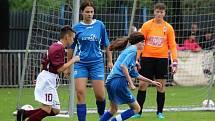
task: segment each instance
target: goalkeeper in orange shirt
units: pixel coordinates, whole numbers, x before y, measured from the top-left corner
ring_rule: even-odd
[[[139,65],[140,70],[139,71],[140,74],[147,78],[158,81],[162,84],[162,88],[156,88],[157,90],[157,117],[162,119],[163,117],[164,119],[163,109],[165,101],[165,84],[166,80],[168,77],[168,51],[172,52],[171,53],[171,59],[173,60],[172,65],[172,73],[175,73],[177,68],[177,54],[175,38],[174,31],[173,27],[163,19],[165,15],[166,6],[162,3],[157,3],[154,7],[154,18],[148,21],[143,24],[140,30],[140,32],[144,34],[145,40],[145,44],[144,49],[140,52],[139,50],[139,58],[136,60],[140,60],[140,65],[138,61],[137,62]],[[143,105],[145,101],[146,95],[146,91],[149,84],[148,82],[140,81],[139,84],[139,88],[137,96],[137,100],[141,108],[140,112],[134,116],[132,117],[141,117]]]

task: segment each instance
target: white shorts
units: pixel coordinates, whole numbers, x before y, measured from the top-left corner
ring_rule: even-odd
[[[58,78],[58,75],[53,73],[51,73],[47,71],[43,70],[44,71],[40,72],[38,76],[37,76],[35,89],[34,94],[35,96],[35,100],[43,104],[50,105],[53,107],[51,108],[60,109],[60,104],[56,86],[57,86],[56,82]]]

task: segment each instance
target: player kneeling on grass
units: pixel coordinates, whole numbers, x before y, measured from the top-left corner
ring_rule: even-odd
[[[100,119],[100,121],[108,121],[117,111],[118,105],[123,104],[128,104],[130,108],[113,118],[112,119],[111,121],[121,121],[125,120],[129,118],[140,111],[140,107],[129,89],[134,89],[136,88],[133,83],[132,78],[136,78],[141,81],[146,81],[151,83],[161,88],[161,84],[159,82],[153,81],[149,79],[144,77],[137,72],[136,66],[136,62],[137,50],[141,50],[143,49],[144,41],[144,35],[139,32],[134,32],[127,38],[123,38],[117,39],[111,43],[110,48],[110,50],[121,50],[125,48],[128,43],[128,41],[131,45],[124,50],[119,56],[106,80],[106,87],[108,94],[108,95],[110,102],[110,107],[109,111],[105,112],[103,116]]]
[[[32,110],[28,110],[19,109],[17,113],[17,121],[24,121],[27,117],[29,121],[40,121],[47,116],[52,116],[57,115],[60,111],[60,104],[57,91],[57,86],[56,82],[58,78],[58,73],[63,72],[68,68],[74,63],[80,60],[79,56],[76,56],[68,61],[67,63],[64,63],[64,54],[65,56],[64,47],[69,46],[74,42],[75,32],[70,26],[65,26],[61,29],[60,34],[60,41],[54,43],[49,47],[48,51],[47,56],[43,58],[42,62],[43,68],[42,72],[40,72],[36,80],[36,85],[34,94],[35,96],[35,100],[41,103],[42,103],[42,107],[38,109]]]

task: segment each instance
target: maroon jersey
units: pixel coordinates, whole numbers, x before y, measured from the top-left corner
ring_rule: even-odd
[[[48,55],[45,56],[42,61],[43,69],[56,74],[58,73],[57,71],[62,65],[63,67],[64,61],[64,52],[65,54],[64,48],[61,42],[57,42],[53,43],[49,48],[48,51]]]

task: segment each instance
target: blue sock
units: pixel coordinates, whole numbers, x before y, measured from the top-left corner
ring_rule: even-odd
[[[121,121],[125,120],[129,118],[135,114],[133,110],[131,109],[129,109],[125,111],[118,115],[114,118],[110,121]]]
[[[81,121],[86,121],[86,104],[77,104],[77,110],[78,120]]]
[[[99,121],[107,121],[114,115],[112,114],[108,111],[104,113],[101,117]]]
[[[104,113],[106,104],[106,100],[104,99],[105,100],[101,102],[101,101],[96,100],[97,110],[98,113],[101,117]]]

